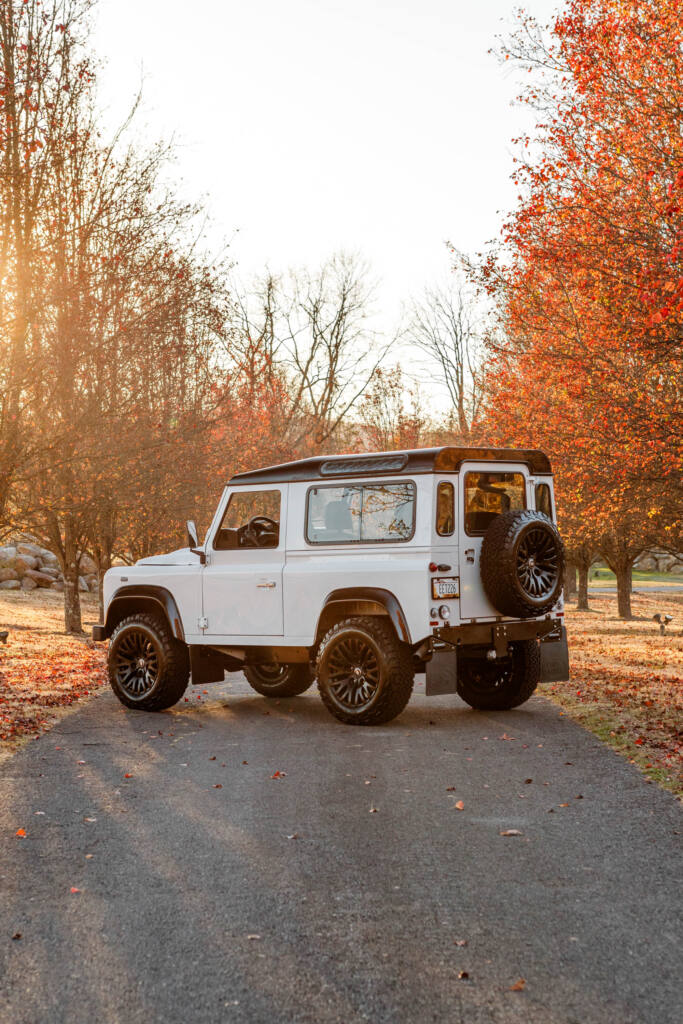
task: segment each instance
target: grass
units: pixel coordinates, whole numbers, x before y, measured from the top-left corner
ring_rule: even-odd
[[[632,597],[634,620],[624,622],[617,617],[616,599],[609,595],[590,595],[590,612],[578,612],[575,605],[567,605],[566,616],[569,637],[571,682],[543,685],[540,691],[561,706],[566,713],[641,768],[648,776],[679,796],[683,796],[683,594],[640,594]],[[663,636],[652,617],[656,612],[672,614],[673,620]]]
[[[561,707],[564,712],[628,758],[654,780],[679,795],[683,795],[683,594],[633,595],[634,620],[625,623],[617,617],[615,598],[610,595],[590,595],[590,612],[580,612],[570,603],[566,611],[570,650],[571,682],[542,685],[541,692]],[[92,643],[87,637],[65,636],[61,594],[41,589],[32,592],[0,592],[0,626],[10,630],[8,645],[0,645],[0,751],[11,752],[22,742],[49,728],[56,720],[105,683],[105,646]],[[82,601],[84,628],[98,620],[96,600],[87,594]],[[656,611],[675,616],[664,636],[652,618]]]

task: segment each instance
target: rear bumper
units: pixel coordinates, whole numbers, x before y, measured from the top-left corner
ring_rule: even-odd
[[[95,641],[103,641],[107,639],[106,626],[98,624],[92,627],[92,639]]]
[[[554,633],[560,635],[562,624],[555,618],[547,617],[541,620],[499,621],[491,623],[469,623],[457,626],[445,626],[434,630],[433,638],[455,646],[477,645],[493,647],[499,656],[504,656],[507,652],[507,643],[532,639],[542,639]]]

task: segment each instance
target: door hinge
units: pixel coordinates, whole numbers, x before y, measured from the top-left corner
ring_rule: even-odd
[[[208,628],[209,623],[208,622],[208,618],[204,616],[198,617],[198,627],[200,630],[204,630]]]

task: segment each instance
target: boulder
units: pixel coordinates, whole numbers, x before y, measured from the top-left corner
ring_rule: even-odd
[[[37,557],[27,554],[18,554],[14,561],[14,567],[21,576],[27,571],[32,569],[36,569],[39,563]]]
[[[40,551],[40,558],[43,564],[49,565],[57,568],[59,563],[57,556],[47,549],[41,548]]]
[[[23,578],[32,580],[37,587],[50,587],[54,581],[53,577],[49,575],[34,569],[28,569]]]
[[[17,556],[17,548],[12,545],[6,545],[4,546],[0,546],[0,566],[9,566],[13,564],[14,560]]]
[[[21,583],[17,580],[13,579],[0,582],[0,589],[5,590],[16,590],[21,589]]]
[[[38,570],[42,573],[50,576],[53,580],[57,579],[60,575],[59,569],[53,566],[47,565],[41,565]]]
[[[79,590],[83,592],[89,592],[88,583],[84,577],[80,576],[79,579]]]
[[[28,591],[37,589],[38,585],[32,578],[27,575],[22,578],[21,585],[22,590]]]
[[[18,554],[33,556],[37,558],[40,557],[42,549],[39,545],[27,542],[19,542],[16,546]]]
[[[634,565],[634,568],[640,571],[648,572],[657,570],[657,560],[651,555],[647,554],[639,558]]]
[[[19,578],[19,575],[15,569],[8,567],[2,567],[0,570],[0,582],[11,580],[15,580]]]
[[[64,583],[60,580],[56,580],[51,585],[51,589],[61,592],[65,591],[64,590]]]
[[[683,562],[680,561],[671,566],[669,572],[673,575],[679,576],[683,574]]]
[[[82,553],[80,561],[80,569],[84,576],[90,574],[97,572],[97,566],[93,559],[85,553]]]

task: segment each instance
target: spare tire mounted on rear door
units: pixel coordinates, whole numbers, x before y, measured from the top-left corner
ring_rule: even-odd
[[[485,534],[482,545],[480,567],[483,586],[487,596],[496,609],[504,615],[525,618],[542,615],[551,610],[558,600],[562,591],[564,567],[564,547],[556,527],[546,515],[532,510],[506,512],[498,515]]]

